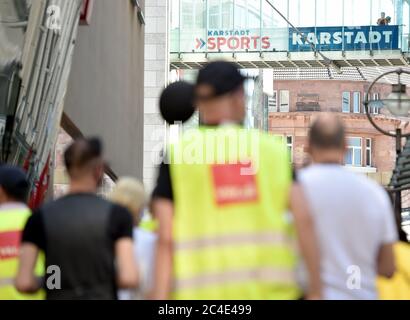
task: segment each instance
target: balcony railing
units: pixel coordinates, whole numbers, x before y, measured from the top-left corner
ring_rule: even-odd
[[[302,102],[298,102],[297,101],[295,110],[298,112],[320,112],[321,110],[320,105],[319,103],[311,102],[306,102],[308,103]]]

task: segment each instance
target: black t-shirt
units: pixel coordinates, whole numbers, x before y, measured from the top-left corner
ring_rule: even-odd
[[[171,200],[172,202],[173,198],[173,192],[171,179],[170,172],[170,168],[169,164],[163,163],[160,164],[159,171],[156,185],[153,191],[152,196],[153,199],[157,198],[161,198]]]
[[[22,237],[23,242],[34,244],[45,253],[45,266],[58,266],[61,271],[61,290],[53,290],[46,287],[47,299],[61,299],[68,300],[79,299],[83,300],[92,299],[117,299],[116,273],[115,268],[115,242],[122,238],[132,238],[133,221],[130,213],[127,209],[111,203],[93,194],[82,193],[69,195],[47,204],[35,212],[28,220],[24,229]]]
[[[121,238],[127,237],[132,238],[133,236],[133,223],[131,214],[124,208],[117,205],[113,205],[110,215],[107,231],[107,233],[113,242],[114,242]],[[46,251],[47,245],[47,239],[44,227],[42,212],[42,208],[35,210],[31,216],[30,216],[27,222],[22,235],[22,242],[26,242],[34,244],[41,250]]]

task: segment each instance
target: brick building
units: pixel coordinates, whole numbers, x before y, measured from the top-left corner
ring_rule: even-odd
[[[371,125],[366,116],[363,103],[364,98],[369,86],[369,81],[323,80],[274,80],[274,95],[269,100],[269,131],[284,137],[290,150],[293,163],[297,169],[310,161],[306,150],[308,130],[318,112],[337,112],[341,117],[347,129],[347,137],[348,149],[345,159],[345,165],[353,171],[363,173],[385,185],[390,181],[391,174],[395,164],[395,139],[381,134]],[[394,131],[399,127],[405,127],[405,122],[384,114],[382,110],[375,109],[371,111],[375,120],[378,125],[388,131]],[[372,99],[384,99],[391,91],[391,85],[382,83],[376,85],[372,94]]]

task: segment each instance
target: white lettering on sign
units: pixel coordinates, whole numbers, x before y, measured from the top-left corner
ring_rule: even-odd
[[[369,43],[374,44],[376,44],[380,42],[381,41],[381,37],[382,37],[381,33],[376,31],[371,31],[369,34]]]
[[[383,31],[383,34],[385,38],[385,43],[389,43],[391,41],[391,37],[393,33],[392,31]]]
[[[341,44],[343,41],[342,36],[342,32],[335,32],[333,35],[334,40],[333,43],[336,44]]]
[[[366,44],[367,42],[367,40],[364,32],[358,32],[355,39],[355,44],[359,44],[360,43]]]
[[[351,44],[352,42],[352,38],[354,34],[354,32],[345,32],[346,39],[346,43]]]
[[[323,44],[331,44],[331,34],[327,32],[323,32],[321,33],[320,34],[320,43]]]
[[[384,32],[372,31],[368,33],[368,34],[362,31],[356,33],[349,31],[344,32],[344,39],[342,32],[334,32],[333,34],[329,32],[321,32],[317,34],[313,32],[304,35],[296,33],[293,33],[292,37],[292,41],[293,45],[307,45],[311,43],[318,45],[324,45],[341,44],[344,40],[346,44],[369,44],[367,43],[375,44],[379,43],[383,41],[388,44],[392,41],[393,31],[382,31]]]
[[[307,37],[308,42],[318,45],[316,44],[319,44],[318,39],[316,37],[315,33],[309,33]]]
[[[295,45],[297,44],[302,45],[304,44],[302,40],[302,35],[297,33],[293,33],[293,44]]]

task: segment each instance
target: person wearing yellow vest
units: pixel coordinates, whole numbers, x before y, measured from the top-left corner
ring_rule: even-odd
[[[9,166],[2,166],[0,169],[0,300],[44,299],[44,293],[40,293],[33,295],[24,295],[18,292],[14,286],[14,279],[17,273],[18,267],[18,261],[21,237],[22,232],[26,222],[31,213],[30,209],[26,206],[26,202],[29,186],[25,173],[20,168]],[[37,265],[36,273],[40,277],[43,273],[43,265],[40,261]]]
[[[402,219],[396,219],[397,228],[399,236],[399,240],[393,247],[395,258],[396,269],[392,277],[388,278],[380,276],[377,280],[377,287],[380,299],[385,300],[410,300],[410,250],[409,235],[404,230],[402,223]]]
[[[408,242],[404,242],[400,241],[393,246],[396,262],[396,271],[391,279],[383,277],[379,277],[377,281],[377,285],[379,293],[379,298],[383,300],[410,300],[410,245]]]
[[[291,168],[286,149],[279,140],[258,131],[244,129],[241,125],[245,115],[244,78],[234,64],[226,62],[212,62],[199,72],[195,92],[195,103],[198,107],[202,125],[197,129],[186,132],[179,141],[169,147],[169,162],[161,165],[157,185],[153,193],[151,206],[158,223],[158,240],[154,288],[151,299],[299,299],[302,294],[297,284],[295,273],[298,253],[295,246],[296,234],[299,241],[300,252],[305,261],[309,275],[309,287],[305,297],[313,299],[321,299],[321,289],[319,263],[320,258],[311,218],[306,209],[300,187],[292,184]],[[292,212],[292,217],[286,214],[289,208]]]

